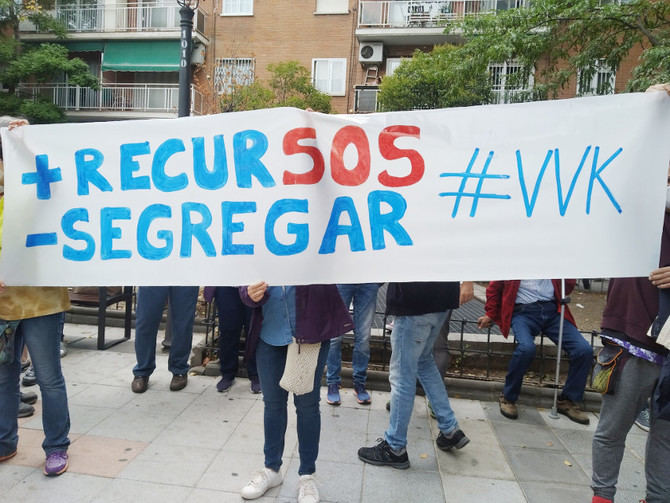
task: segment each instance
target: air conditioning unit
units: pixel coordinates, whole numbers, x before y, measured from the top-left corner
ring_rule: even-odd
[[[383,62],[383,47],[384,47],[382,42],[363,42],[359,48],[359,63],[369,63],[374,64]]]

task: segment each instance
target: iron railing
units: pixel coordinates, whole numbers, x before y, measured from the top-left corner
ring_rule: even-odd
[[[359,0],[359,11],[358,28],[398,28],[421,27],[438,27],[444,25],[447,21],[462,19],[467,16],[476,15],[514,8],[522,7],[526,0],[440,0],[432,1],[410,0]]]
[[[99,89],[87,88],[65,84],[54,83],[34,85],[24,84],[19,87],[18,91],[22,96],[45,99],[68,111],[89,111],[93,110],[108,112],[142,112],[165,113],[177,112],[179,90],[177,84],[102,84]],[[192,87],[191,106],[192,113],[198,115],[203,113],[203,96]]]

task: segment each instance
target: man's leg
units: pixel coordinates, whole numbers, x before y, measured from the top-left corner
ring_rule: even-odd
[[[0,365],[0,459],[8,459],[16,453],[18,441],[18,428],[17,417],[20,398],[20,390],[19,381],[21,365],[21,353],[24,346],[23,341],[23,331],[20,324],[15,332],[14,361],[10,364]]]
[[[405,448],[407,441],[407,431],[413,408],[416,391],[416,383],[419,359],[424,349],[432,330],[432,326],[425,314],[418,316],[396,316],[391,337],[392,350],[389,373],[389,381],[391,385],[391,405],[389,426],[384,435],[385,440],[393,450],[399,451]]]
[[[234,287],[217,287],[215,296],[219,320],[219,354],[221,375],[222,379],[232,382],[236,375],[238,368],[238,359],[239,345],[242,328],[244,324],[244,306],[240,299],[238,289]]]
[[[199,287],[190,287],[180,286],[178,287],[170,287],[170,301],[172,308],[172,317],[173,337],[168,362],[168,369],[174,375],[186,375],[190,367],[188,360],[192,346],[193,326],[198,295]]]
[[[450,362],[450,356],[448,346],[449,325],[452,313],[450,308],[446,313],[446,317],[440,330],[439,334],[434,343],[433,348],[434,359],[441,377],[444,378],[448,369]]]
[[[367,372],[370,356],[370,346],[369,342],[373,320],[375,315],[378,286],[376,283],[358,284],[355,291],[353,300],[354,304],[354,346],[352,358],[353,376],[353,383],[359,403],[370,403],[370,398],[365,388]]]
[[[646,404],[658,377],[660,368],[654,364],[636,357],[630,356],[616,380],[614,394],[603,394],[601,410],[598,424],[593,437],[592,448],[592,488],[595,495],[610,500],[614,499],[620,466],[624,453],[626,437],[638,414]]]
[[[137,298],[135,342],[135,350],[137,363],[133,370],[134,376],[143,376],[147,377],[151,375],[155,368],[156,337],[163,311],[167,301],[169,287],[138,287]]]
[[[339,386],[341,382],[341,352],[342,336],[340,336],[331,340],[327,361],[327,366],[326,381],[328,385],[332,385],[336,384]],[[354,295],[356,285],[350,284],[341,284],[336,286],[345,306],[349,309]]]
[[[647,440],[645,460],[645,471],[647,483],[647,488],[646,503],[661,503],[670,501],[670,421],[662,419],[652,418],[652,422]]]
[[[524,375],[528,369],[535,355],[535,345],[534,340],[540,330],[540,322],[537,316],[536,308],[531,307],[524,307],[521,311],[514,313],[511,323],[511,327],[517,344],[509,364],[504,386],[503,393],[504,398],[510,402],[516,402],[519,397]]]

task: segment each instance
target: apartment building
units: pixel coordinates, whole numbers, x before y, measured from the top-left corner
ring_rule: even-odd
[[[416,49],[430,51],[436,44],[461,42],[459,35],[445,35],[444,26],[448,20],[523,7],[524,0],[202,0],[194,19],[194,84],[192,88],[193,113],[217,113],[219,96],[236,86],[269,79],[268,65],[294,59],[310,70],[314,87],[331,96],[334,113],[363,113],[376,111],[379,85],[384,76],[392,74],[404,58],[409,58]],[[103,84],[100,90],[80,89],[65,82],[23,87],[23,91],[49,97],[65,109],[71,120],[102,120],[127,118],[176,116],[178,89],[179,37],[179,8],[175,0],[56,0],[53,14],[68,26],[69,38],[64,43],[73,55],[84,59]],[[623,90],[641,51],[636,48],[616,72],[603,66],[588,82],[576,78],[559,94],[561,98]],[[513,101],[515,92],[506,80],[520,68],[513,62],[491,62],[490,71],[497,103]],[[53,36],[38,32],[25,22],[21,27],[23,39],[35,42],[53,40]],[[532,76],[523,87],[534,85]]]
[[[180,22],[179,7],[174,0],[56,0],[50,14],[66,26],[68,37],[65,41],[59,41],[51,34],[41,32],[29,22],[22,22],[20,28],[23,41],[29,43],[53,42],[65,45],[71,56],[78,57],[87,63],[91,72],[98,77],[101,87],[96,90],[70,85],[65,77],[54,82],[36,85],[25,83],[20,88],[20,92],[49,99],[63,108],[71,121],[107,120],[176,117],[178,104],[178,77],[180,54]],[[209,40],[205,33],[211,4],[204,3],[195,11],[193,35],[193,62],[203,64]],[[192,113],[204,113],[202,93],[192,87]]]

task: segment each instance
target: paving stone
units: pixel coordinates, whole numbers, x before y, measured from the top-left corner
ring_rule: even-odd
[[[546,449],[535,449],[515,447],[506,448],[506,451],[510,466],[518,481],[533,482],[537,481],[579,484],[588,485],[590,479],[582,469],[578,462],[566,452],[554,451]]]
[[[77,405],[93,407],[100,407],[116,409],[125,405],[135,397],[129,386],[112,386],[98,383],[86,385],[80,392],[73,396],[68,396],[68,402],[70,406]]]
[[[526,497],[527,503],[582,503],[590,501],[593,493],[588,485],[564,484],[560,484],[544,482],[520,482],[521,487]]]
[[[592,447],[593,431],[589,430],[561,429],[554,430],[554,432],[564,447],[573,455],[580,454],[591,454]]]
[[[12,465],[5,462],[0,470],[0,486],[3,492],[7,491],[24,479],[26,478],[36,471],[36,468],[28,466]]]
[[[115,477],[149,445],[144,442],[137,442],[121,439],[86,435],[74,440],[69,449],[69,472],[106,477]]]
[[[646,487],[646,481],[644,467],[644,463],[634,456],[627,450],[621,463],[617,488],[621,490],[638,490],[643,491]],[[592,459],[590,454],[584,455],[576,455],[574,456],[590,479],[592,473]]]
[[[112,484],[92,499],[92,503],[126,503],[134,501],[145,503],[181,503],[185,501],[194,490],[190,487],[186,487],[120,479],[115,479]]]
[[[89,503],[95,496],[108,488],[112,483],[111,479],[71,473],[67,473],[61,476],[53,478],[44,476],[41,470],[35,470],[32,474],[22,480],[2,495],[3,501],[28,502],[71,503]]]
[[[360,502],[363,473],[362,467],[358,465],[317,460],[317,470],[315,474],[320,495],[322,501],[342,503],[356,503]],[[289,465],[279,494],[280,498],[297,498],[298,490],[298,480],[299,458],[293,458]]]
[[[548,427],[528,424],[520,425],[509,422],[504,422],[496,421],[491,424],[501,444],[505,447],[523,447],[547,449],[558,450],[566,450],[564,446]]]
[[[405,502],[438,503],[444,503],[445,499],[441,480],[431,472],[414,470],[411,468],[407,470],[398,470],[391,468],[365,465],[363,476],[363,488],[361,501],[368,503],[387,503],[391,501]]]
[[[442,479],[445,497],[445,501],[452,502],[473,502],[477,501],[501,503],[525,503],[526,500],[520,487],[516,481],[502,480],[474,477],[467,477],[455,475],[450,475]]]
[[[169,445],[150,445],[124,468],[118,478],[194,487],[219,452],[214,449],[208,449]]]
[[[240,497],[239,492],[231,492],[217,491],[205,489],[194,489],[186,499],[181,501],[188,503],[210,503],[214,502],[219,503],[239,503],[245,501]],[[273,503],[277,501],[274,497],[262,497],[253,501],[256,503]]]
[[[221,451],[216,456],[204,473],[196,486],[200,489],[210,489],[239,494],[240,490],[252,477],[257,471],[263,468],[264,464],[264,457],[262,453],[241,453],[226,451]],[[279,494],[280,487],[271,489],[265,496],[274,498]],[[284,475],[286,474],[286,468],[290,462],[290,458],[284,458],[284,462],[281,470]]]

